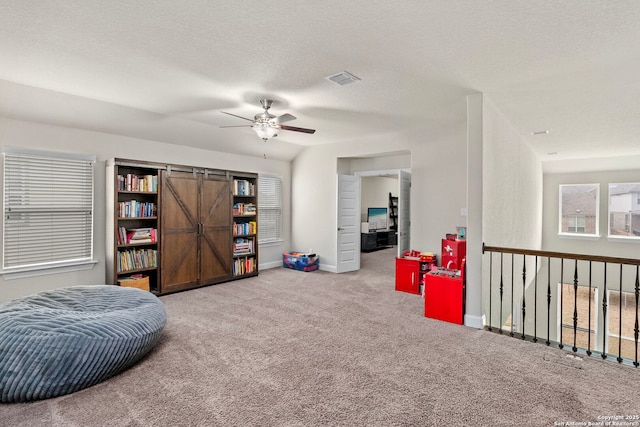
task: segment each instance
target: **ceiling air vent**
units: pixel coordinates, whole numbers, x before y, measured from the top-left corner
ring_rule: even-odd
[[[361,80],[361,79],[353,75],[346,71],[344,71],[339,73],[326,77],[326,79],[335,83],[342,86]]]

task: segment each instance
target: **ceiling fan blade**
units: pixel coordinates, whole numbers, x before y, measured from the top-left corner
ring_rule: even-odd
[[[253,122],[255,120],[247,118],[234,114],[222,111],[220,112],[229,115],[246,120]]]
[[[254,125],[228,125],[226,126],[219,126],[219,128],[227,128],[244,127],[251,127]]]
[[[310,129],[306,128],[296,127],[284,125],[280,125],[280,128],[286,130],[301,132],[311,134],[315,133],[315,129]]]
[[[275,120],[277,123],[281,123],[294,120],[296,119],[296,117],[288,113],[286,113],[285,114],[278,116]]]

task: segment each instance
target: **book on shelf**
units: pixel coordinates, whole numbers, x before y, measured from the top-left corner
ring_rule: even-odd
[[[117,175],[118,187],[118,191],[147,192],[157,192],[157,175],[146,175],[126,174],[126,175]]]
[[[120,218],[152,217],[157,216],[157,207],[155,203],[151,202],[141,202],[134,200],[119,202],[118,206]]]
[[[235,203],[233,206],[233,216],[249,216],[256,215],[257,210],[256,209],[256,205],[253,203]]]
[[[127,244],[157,243],[157,229],[149,227],[147,228],[141,228],[127,229],[121,226],[118,229],[118,244],[122,245]]]
[[[234,195],[241,196],[255,196],[255,184],[248,180],[238,179],[234,179]]]
[[[251,221],[244,223],[238,223],[234,222],[233,227],[233,232],[234,236],[249,235],[257,233],[257,221]]]
[[[254,243],[255,245],[255,239],[251,238],[234,238],[233,251],[233,255],[244,255],[253,254],[255,248]]]
[[[256,271],[256,263],[255,259],[251,257],[245,258],[239,258],[234,261],[233,270],[233,276],[238,276],[247,274],[252,273]]]
[[[118,251],[117,268],[117,272],[123,272],[151,268],[156,268],[158,265],[157,250],[153,249],[136,249],[130,250]]]

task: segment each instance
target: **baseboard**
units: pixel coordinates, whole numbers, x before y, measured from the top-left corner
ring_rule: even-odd
[[[337,269],[335,266],[329,265],[324,264],[320,263],[319,268],[319,270],[326,271],[334,273],[337,273]]]
[[[464,319],[464,325],[470,327],[478,329],[482,329],[484,327],[485,323],[485,318],[484,314],[481,316],[477,316],[473,315],[465,314]]]
[[[275,261],[259,264],[259,270],[266,270],[268,269],[282,267],[283,265],[281,260],[277,261]]]

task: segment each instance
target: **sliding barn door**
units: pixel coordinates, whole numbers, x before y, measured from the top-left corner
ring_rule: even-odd
[[[160,292],[165,293],[187,289],[197,286],[199,282],[199,256],[198,249],[199,217],[198,206],[199,184],[199,176],[192,173],[162,171],[162,193],[160,199],[161,229],[160,243],[161,249],[161,281]]]
[[[200,221],[201,225],[200,246],[200,267],[201,275],[200,284],[210,284],[232,279],[232,195],[230,181],[227,177],[211,175],[213,176],[203,176],[200,194]]]

